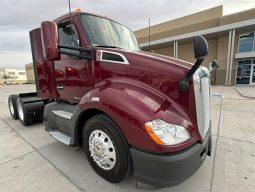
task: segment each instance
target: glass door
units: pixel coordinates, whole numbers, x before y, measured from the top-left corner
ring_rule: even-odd
[[[251,67],[251,72],[250,76],[251,74],[250,79],[250,84],[251,84],[255,85],[255,62],[254,64],[255,60],[253,60],[253,63]]]
[[[252,63],[252,60],[239,60],[238,62],[237,69],[236,84],[245,84],[249,85],[251,82],[251,74],[254,74],[251,71],[252,64],[253,65],[255,65],[255,64]]]

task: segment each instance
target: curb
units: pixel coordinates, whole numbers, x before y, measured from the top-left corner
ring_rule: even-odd
[[[241,95],[240,96],[251,99],[255,99],[255,95],[254,97],[245,95],[239,88],[236,88],[237,92]]]

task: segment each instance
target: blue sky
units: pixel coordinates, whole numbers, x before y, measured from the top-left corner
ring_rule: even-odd
[[[71,0],[71,5],[72,11],[79,7],[83,11],[90,12],[109,17],[125,25],[134,30],[146,27],[148,24],[148,19],[150,16],[152,25],[165,21],[170,20],[204,10],[219,5],[223,5],[224,15],[252,8],[255,8],[255,0],[195,0],[197,1],[183,0],[174,1],[166,0],[96,0]],[[15,68],[24,69],[24,65],[32,62],[29,39],[29,31],[40,26],[40,23],[45,20],[52,20],[59,16],[68,12],[68,0],[1,0],[0,25],[0,68]]]

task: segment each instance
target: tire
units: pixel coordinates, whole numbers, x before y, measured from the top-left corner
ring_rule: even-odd
[[[34,120],[34,113],[28,113],[27,109],[26,109],[24,104],[23,103],[20,98],[18,98],[16,103],[17,105],[17,112],[20,122],[25,126],[27,126],[33,124]]]
[[[10,113],[13,119],[18,119],[17,107],[16,104],[18,97],[18,95],[10,95],[8,99],[8,105]]]
[[[83,130],[83,149],[90,164],[96,173],[102,177],[109,182],[114,183],[122,181],[129,173],[131,165],[131,158],[128,147],[127,143],[124,138],[119,131],[119,127],[106,115],[96,115],[88,120],[85,124]],[[93,160],[103,154],[103,155],[107,154],[105,161],[101,164]],[[93,141],[98,141],[91,145],[95,148],[90,150],[90,145]],[[103,150],[98,149],[103,146],[104,146]]]

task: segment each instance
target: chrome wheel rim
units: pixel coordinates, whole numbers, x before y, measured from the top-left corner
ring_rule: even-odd
[[[9,107],[11,115],[14,115],[14,108],[13,103],[10,99],[9,106]]]
[[[24,114],[22,106],[20,101],[18,99],[17,105],[18,113],[20,120],[22,120],[23,122],[24,118]]]
[[[111,140],[108,135],[104,132],[100,130],[95,130],[90,134],[89,139],[89,150],[94,161],[98,166],[105,170],[109,170],[113,168],[115,166],[116,162],[116,152],[113,144]]]

